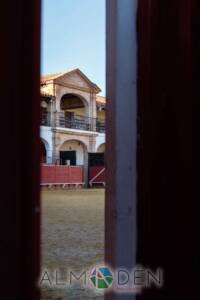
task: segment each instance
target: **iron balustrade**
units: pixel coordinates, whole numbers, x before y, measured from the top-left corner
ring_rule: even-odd
[[[72,115],[71,117],[67,116],[62,112],[57,112],[52,115],[52,117],[50,113],[42,113],[41,121],[41,125],[44,126],[48,126],[66,128],[76,129],[78,130],[93,131],[103,133],[105,132],[105,122],[102,121],[95,118],[91,118],[83,116],[77,115]]]
[[[51,126],[50,113],[46,112],[42,112],[41,117],[41,125],[44,126]]]
[[[96,131],[100,133],[105,133],[105,122],[101,121],[103,120],[99,121],[97,118],[96,121]]]
[[[62,113],[56,113],[56,127],[59,127],[68,128],[81,130],[92,131],[94,130],[95,120],[95,119],[83,116],[77,115],[73,115],[70,117],[65,115],[61,112]]]

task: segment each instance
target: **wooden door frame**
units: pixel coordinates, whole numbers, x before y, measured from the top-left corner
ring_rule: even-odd
[[[40,267],[40,33],[41,11],[40,0],[18,0],[14,1],[10,0],[1,2],[1,10],[0,25],[2,43],[1,52],[1,132],[2,146],[0,147],[1,163],[1,183],[2,189],[0,205],[1,210],[0,227],[0,246],[1,268],[0,276],[1,288],[1,299],[39,300],[39,289],[37,283],[39,277]],[[14,149],[15,155],[11,156]]]
[[[131,1],[109,0],[107,4],[107,117],[106,156],[107,168],[106,191],[105,232],[105,261],[114,268],[121,267],[131,268],[136,262],[145,266],[154,269],[159,267],[163,268],[165,281],[162,289],[149,289],[136,298],[141,299],[169,299],[190,298],[193,292],[190,288],[193,278],[185,275],[192,271],[190,262],[185,258],[193,255],[190,207],[189,203],[192,189],[192,105],[191,101],[192,85],[197,82],[197,68],[192,62],[199,61],[197,54],[192,61],[192,36],[191,32],[192,18],[192,0],[147,0]],[[105,299],[134,299],[135,295],[121,295],[109,293]],[[122,139],[127,150],[123,150],[120,140],[121,133],[125,134]],[[132,3],[138,3],[137,16]],[[131,140],[126,142],[126,128]],[[199,15],[195,10],[196,20]],[[135,26],[137,23],[137,35]],[[185,237],[187,231],[189,236]]]

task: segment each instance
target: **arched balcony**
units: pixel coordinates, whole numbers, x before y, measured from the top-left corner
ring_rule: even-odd
[[[95,109],[95,105],[92,109],[92,104],[88,102],[85,98],[77,94],[66,93],[62,96],[60,100],[59,107],[57,111],[53,109],[54,105],[53,103],[55,100],[53,96],[43,96],[41,100],[41,125],[44,126],[54,127],[88,131],[93,131],[101,133],[105,133],[105,111],[99,111],[97,106],[97,114],[95,113],[93,118],[93,110]]]
[[[81,130],[93,131],[94,129],[95,119],[89,117],[89,106],[87,101],[83,98],[78,95],[70,94],[65,94],[61,99],[60,104],[60,108],[61,112],[57,113],[57,122],[59,118],[59,126],[61,127],[74,129]]]

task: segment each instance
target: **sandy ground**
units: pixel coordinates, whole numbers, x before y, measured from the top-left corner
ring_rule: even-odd
[[[57,269],[57,274],[61,275],[62,282],[67,282],[67,275],[70,269],[76,272],[87,270],[92,266],[103,262],[104,252],[104,189],[81,189],[77,190],[62,190],[42,191],[42,270],[44,275],[44,270],[48,270],[48,275],[54,276]],[[103,299],[103,297],[97,294],[93,289],[89,290],[84,288],[52,288],[42,286],[42,300],[86,299]]]

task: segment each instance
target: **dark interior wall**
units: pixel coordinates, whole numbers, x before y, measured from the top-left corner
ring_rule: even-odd
[[[194,233],[191,229],[192,218],[191,214],[192,180],[191,176],[192,154],[192,75],[192,37],[191,33],[192,15],[192,1],[186,0],[169,0],[165,1],[155,0],[146,1],[140,0],[139,4],[138,21],[139,61],[138,78],[138,101],[139,105],[138,118],[139,133],[138,156],[138,233],[137,262],[154,269],[160,266],[164,271],[164,289],[154,289],[145,291],[138,299],[191,299],[195,289],[191,289],[193,278],[191,261],[193,257],[193,250],[192,238]]]
[[[0,299],[16,299],[25,300],[38,299],[38,290],[36,287],[36,281],[39,271],[39,181],[40,149],[39,130],[40,98],[39,94],[40,76],[40,0],[17,0],[13,1],[9,0],[1,2],[1,14],[0,18],[1,44],[1,115],[0,119],[1,129],[0,165],[1,169],[1,192],[0,209],[1,213],[0,224],[0,247],[1,269],[0,276],[1,288]]]
[[[78,97],[71,94],[66,94],[68,95],[64,95],[61,100],[61,109],[64,110],[70,109],[83,108],[85,107],[83,101]]]

